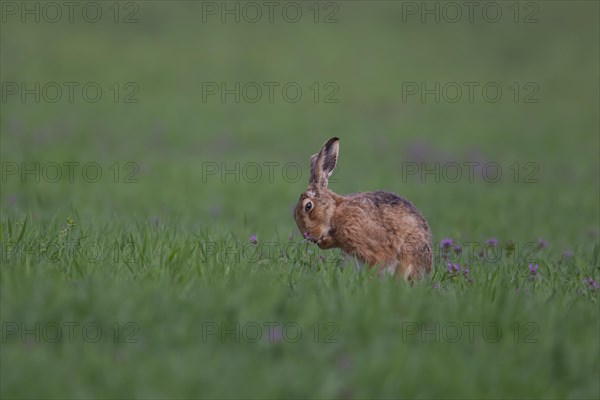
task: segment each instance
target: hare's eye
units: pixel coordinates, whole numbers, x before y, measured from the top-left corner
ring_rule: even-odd
[[[305,211],[308,212],[311,210],[313,205],[312,202],[308,201],[305,205]]]

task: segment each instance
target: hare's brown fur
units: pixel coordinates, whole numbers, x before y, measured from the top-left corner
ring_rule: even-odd
[[[302,194],[294,211],[294,216],[301,233],[314,242],[322,249],[340,248],[346,253],[356,257],[370,266],[377,265],[379,272],[389,271],[393,274],[399,274],[408,279],[413,279],[430,271],[432,262],[431,235],[427,222],[410,202],[396,194],[382,191],[357,193],[348,195],[339,195],[327,189],[327,179],[335,167],[339,146],[337,137],[326,142],[320,152],[311,158],[311,178],[307,190]],[[305,210],[307,202],[311,203],[310,211]]]

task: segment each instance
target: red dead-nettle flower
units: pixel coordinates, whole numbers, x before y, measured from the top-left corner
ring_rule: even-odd
[[[539,267],[538,264],[528,264],[528,267],[531,277],[535,277],[538,276],[538,271]]]
[[[589,277],[589,280],[588,278],[584,278],[583,281],[587,288],[592,291],[599,290],[600,288],[600,284],[594,281],[592,277]]]
[[[448,263],[447,266],[447,272],[451,274],[458,273],[460,269],[460,266],[457,264]]]

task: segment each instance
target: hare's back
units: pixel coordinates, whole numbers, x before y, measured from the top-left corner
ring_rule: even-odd
[[[403,197],[391,192],[381,191],[375,191],[373,192],[363,192],[350,195],[346,197],[350,203],[359,204],[368,214],[372,214],[374,218],[381,218],[381,222],[387,225],[392,225],[404,227],[403,231],[407,229],[429,233],[429,228],[425,219],[412,203]]]

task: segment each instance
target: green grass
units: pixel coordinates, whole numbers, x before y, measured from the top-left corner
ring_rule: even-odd
[[[13,252],[2,274],[2,322],[24,322],[31,330],[38,321],[40,338],[25,333],[22,325],[3,342],[3,395],[35,396],[62,397],[65,392],[72,396],[235,396],[257,392],[269,397],[311,395],[322,397],[414,396],[439,396],[441,386],[448,397],[504,396],[509,393],[540,397],[593,397],[597,387],[597,295],[582,283],[583,277],[597,275],[598,253],[582,252],[567,262],[540,253],[536,258],[541,266],[538,277],[532,277],[524,264],[505,254],[496,262],[475,261],[469,265],[472,283],[461,275],[448,274],[440,260],[434,275],[412,286],[394,279],[382,280],[366,272],[356,273],[352,263],[330,255],[321,261],[309,245],[287,245],[288,252],[270,251],[263,241],[248,245],[232,235],[183,229],[172,223],[122,228],[117,224],[101,227],[70,225],[58,222],[48,227],[13,227],[12,237],[3,223],[3,240],[33,249],[36,243],[58,243],[46,248],[64,252]],[[208,243],[229,244],[228,254],[203,248]],[[96,330],[81,330],[88,323],[97,323],[104,332],[95,343]],[[51,344],[56,334],[52,322],[61,325],[63,339]],[[269,323],[276,323],[271,335],[287,326],[281,337],[269,335]],[[69,375],[55,366],[79,366]],[[72,339],[67,335],[69,322],[77,322]],[[127,250],[127,243],[135,244],[134,251]],[[83,249],[103,249],[92,253]]]
[[[339,24],[314,24],[310,18],[297,23],[201,23],[200,3],[140,2],[139,24],[24,23],[11,19],[0,25],[1,82],[98,82],[106,92],[99,103],[3,100],[0,115],[2,182],[0,197],[0,306],[2,327],[0,387],[1,398],[317,397],[322,398],[599,398],[600,364],[598,294],[583,279],[600,281],[599,242],[599,51],[598,2],[539,2],[539,24],[516,24],[509,18],[497,23],[402,23],[400,2],[339,2]],[[412,201],[428,220],[434,236],[435,262],[433,274],[411,285],[398,279],[379,278],[336,250],[323,251],[301,240],[290,211],[306,184],[310,156],[331,136],[341,137],[339,165],[330,188],[339,193],[382,189],[396,192]],[[300,102],[202,102],[202,82],[298,82],[306,92]],[[402,101],[402,82],[468,82],[497,82],[506,90],[501,102]],[[441,176],[401,178],[409,163],[498,162],[503,174],[498,183],[487,183],[479,175],[471,183],[465,174],[454,184]],[[64,175],[56,183],[7,173],[6,167],[79,161],[73,183]],[[202,175],[209,162],[232,167],[276,162],[272,181],[265,170],[257,183],[230,175]],[[139,104],[113,103],[109,87],[114,82],[137,84]],[[538,103],[513,102],[508,85],[533,81],[539,88]],[[313,103],[309,85],[336,82],[338,103]],[[80,169],[85,163],[97,163],[103,172],[97,183],[87,182]],[[461,255],[440,250],[439,241],[447,236],[463,246]],[[283,175],[283,165],[299,164],[299,180]],[[528,162],[535,166],[535,182],[524,183]],[[445,264],[458,263],[462,272],[450,274]],[[498,248],[484,245],[489,238],[498,238]],[[527,265],[538,264],[538,273],[532,276]],[[519,163],[517,180],[511,167]],[[537,248],[540,237],[549,245]],[[58,325],[63,335],[54,341]],[[132,171],[136,182],[126,181]]]

